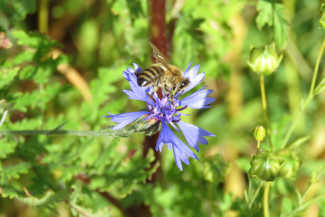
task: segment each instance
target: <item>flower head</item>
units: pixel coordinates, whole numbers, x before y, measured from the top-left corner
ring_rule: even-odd
[[[253,48],[250,53],[250,60],[251,61],[247,62],[252,71],[258,74],[263,75],[268,75],[273,73],[279,66],[281,62],[283,57],[282,55],[278,55],[275,49],[275,44],[271,44],[270,46],[266,46],[263,48]]]
[[[174,95],[170,94],[169,95],[162,93],[162,96],[158,97],[157,93],[153,91],[153,87],[142,87],[137,84],[137,78],[136,74],[143,70],[136,64],[134,64],[134,68],[129,68],[123,72],[124,77],[128,80],[131,88],[131,90],[123,90],[129,97],[131,99],[144,101],[147,105],[148,110],[120,114],[116,115],[110,114],[104,117],[110,117],[113,122],[119,123],[111,129],[115,130],[119,130],[142,116],[146,116],[145,119],[159,121],[162,126],[159,138],[158,138],[155,149],[161,151],[165,143],[169,149],[173,149],[174,156],[176,164],[181,171],[182,169],[182,162],[189,165],[189,161],[188,157],[190,157],[198,160],[198,158],[190,147],[194,148],[197,151],[199,151],[198,143],[207,144],[208,143],[204,136],[215,136],[215,135],[194,125],[181,121],[181,116],[186,115],[181,112],[187,108],[187,107],[197,109],[206,108],[210,108],[209,104],[215,101],[213,97],[207,97],[213,90],[205,90],[205,87],[188,96],[183,99],[180,99],[181,96],[199,84],[204,78],[204,73],[198,74],[199,64],[190,69],[191,63],[184,72],[184,77],[189,79],[190,83],[183,92],[179,92]],[[179,132],[181,130],[188,144],[186,144],[175,135],[169,126],[170,126]]]

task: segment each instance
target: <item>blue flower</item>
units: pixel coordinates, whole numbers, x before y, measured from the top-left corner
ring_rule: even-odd
[[[160,121],[162,125],[161,131],[155,147],[156,151],[161,151],[165,143],[169,149],[173,149],[174,156],[176,164],[181,171],[183,170],[182,166],[182,162],[189,165],[189,157],[199,160],[190,147],[194,148],[199,153],[199,147],[198,143],[205,144],[209,144],[205,137],[206,136],[215,136],[215,135],[194,125],[181,121],[181,115],[187,115],[180,112],[188,107],[190,108],[197,109],[210,108],[209,104],[214,102],[214,98],[208,96],[213,90],[205,90],[205,87],[188,96],[183,99],[179,99],[182,95],[201,83],[205,76],[205,73],[198,74],[199,64],[191,68],[191,63],[184,72],[184,77],[189,79],[190,83],[183,92],[180,92],[173,96],[162,93],[162,97],[158,97],[157,93],[153,91],[153,87],[140,87],[137,83],[137,78],[136,73],[143,71],[138,65],[134,63],[134,68],[127,68],[127,70],[123,72],[123,75],[129,82],[131,90],[123,90],[129,97],[130,99],[139,100],[146,102],[149,111],[141,111],[126,113],[116,115],[110,114],[104,117],[110,117],[113,122],[119,123],[111,129],[115,130],[119,130],[142,116],[146,116],[144,119]],[[177,137],[170,128],[169,125],[179,132],[181,130],[188,144],[186,144]]]

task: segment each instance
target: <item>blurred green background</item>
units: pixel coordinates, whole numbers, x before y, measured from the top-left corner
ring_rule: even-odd
[[[251,155],[256,153],[256,142],[253,136],[253,129],[258,125],[265,124],[260,100],[259,77],[247,67],[251,47],[262,47],[275,42],[278,50],[283,56],[283,61],[276,72],[265,78],[268,111],[275,150],[279,149],[290,125],[299,112],[301,101],[307,97],[316,61],[324,36],[324,31],[319,24],[321,1],[295,0],[284,1],[200,0],[37,0],[0,0],[0,115],[7,113],[0,130],[51,130],[68,121],[63,129],[80,130],[99,130],[114,123],[103,117],[108,111],[114,114],[136,111],[144,107],[144,103],[128,99],[122,90],[129,89],[128,82],[123,78],[122,71],[136,63],[144,69],[152,64],[151,51],[148,42],[162,42],[159,46],[174,65],[184,70],[189,63],[200,64],[200,72],[206,72],[204,84],[215,91],[209,96],[216,98],[212,108],[205,110],[186,110],[190,115],[185,120],[215,134],[216,138],[209,138],[209,145],[200,145],[199,162],[190,158],[190,165],[179,171],[174,161],[173,153],[166,148],[159,154],[154,151],[155,142],[149,150],[143,144],[146,138],[140,134],[135,134],[128,138],[57,136],[0,136],[0,217],[63,216],[263,216],[262,205],[262,192],[258,194],[253,208],[248,208],[243,194],[248,188],[248,173]],[[325,216],[325,200],[311,200],[325,193],[324,176],[320,175],[319,183],[311,185],[305,199],[312,202],[291,215],[300,204],[297,192],[304,192],[314,171],[318,172],[324,164],[325,152],[325,93],[320,93],[313,100],[295,128],[290,143],[300,138],[309,138],[296,149],[301,166],[293,179],[278,178],[272,184],[270,199],[271,216]],[[321,61],[318,82],[324,77],[324,65]],[[162,17],[162,23],[155,23],[157,17]],[[258,181],[254,179],[253,187],[257,189]],[[268,148],[266,140],[261,146]],[[154,33],[156,27],[159,33],[157,37]]]

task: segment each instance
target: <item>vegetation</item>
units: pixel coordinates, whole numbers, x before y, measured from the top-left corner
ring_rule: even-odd
[[[0,0],[0,216],[99,216],[155,217],[164,216],[205,216],[228,217],[239,216],[264,217],[325,216],[325,184],[324,176],[325,162],[325,95],[324,52],[325,6],[319,1],[286,1],[266,0],[246,1],[228,0],[202,1],[188,0],[67,0],[63,1],[43,0]],[[205,86],[214,91],[209,96],[215,99],[210,109],[196,109],[189,105],[185,111],[190,116],[182,116],[182,121],[195,125],[215,135],[206,134],[209,145],[199,145],[199,153],[192,149],[200,160],[189,158],[189,165],[176,166],[173,152],[166,147],[160,152],[155,149],[162,123],[139,118],[122,129],[114,130],[115,122],[106,117],[107,113],[118,114],[143,110],[145,102],[130,99],[123,91],[131,88],[122,74],[136,63],[143,69],[154,63],[149,42],[155,44],[171,63],[184,70],[192,61],[194,65],[200,64],[199,73],[205,72],[205,79],[185,96],[198,91]],[[173,131],[186,145],[189,134]]]

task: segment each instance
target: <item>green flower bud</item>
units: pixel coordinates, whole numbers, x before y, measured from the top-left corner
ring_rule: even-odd
[[[259,149],[256,154],[256,155],[252,156],[250,163],[251,167],[250,169],[250,173],[252,176],[264,181],[272,181],[277,177],[279,170],[280,166],[280,162],[277,157],[272,153],[268,151],[264,151],[261,149]]]
[[[280,64],[282,60],[282,55],[278,56],[278,55],[275,50],[275,46],[276,45],[272,44],[269,46],[265,46],[265,48],[253,48],[250,53],[250,61],[248,62],[247,63],[253,72],[256,72],[257,74],[264,75],[268,75],[272,73],[277,69]]]
[[[296,153],[291,150],[285,149],[278,152],[277,151],[277,156],[281,163],[279,173],[278,175],[284,178],[289,179],[295,179],[296,177],[296,172],[299,168],[300,166],[300,162],[298,157]]]
[[[254,131],[254,137],[257,141],[261,141],[260,142],[264,140],[265,136],[265,128],[262,126],[257,126]]]
[[[322,28],[325,29],[325,4],[324,2],[321,6],[321,16],[319,20],[319,22]]]

